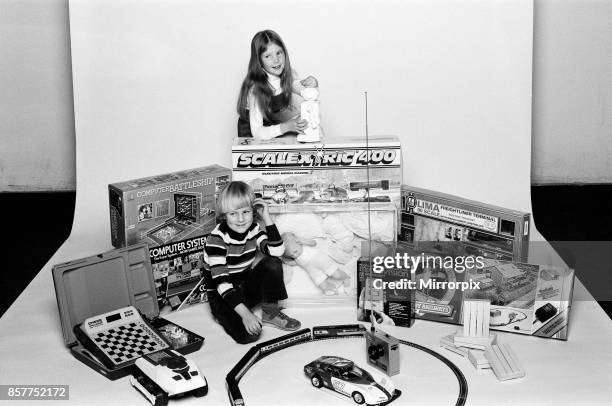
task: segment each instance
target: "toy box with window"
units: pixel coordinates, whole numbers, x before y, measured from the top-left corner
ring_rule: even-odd
[[[478,255],[489,258],[512,261],[526,262],[528,257],[530,214],[491,205],[424,189],[402,185],[401,223],[399,239],[427,251],[463,255]],[[440,250],[443,245],[444,251]]]
[[[159,305],[163,314],[205,300],[205,290],[202,285],[203,247],[205,236],[210,233],[216,224],[216,197],[221,190],[231,179],[231,170],[217,165],[209,166],[110,184],[109,190],[111,237],[113,246],[119,248],[142,242],[148,243]]]
[[[329,303],[339,301],[353,304],[357,289],[356,264],[360,256],[361,242],[370,239],[374,241],[396,241],[401,182],[401,149],[397,137],[371,137],[367,143],[364,137],[328,138],[319,143],[298,143],[296,137],[285,136],[269,141],[257,141],[251,138],[237,138],[232,148],[233,179],[248,183],[256,194],[269,202],[270,210],[288,248],[283,259],[288,294],[291,301],[302,303]]]

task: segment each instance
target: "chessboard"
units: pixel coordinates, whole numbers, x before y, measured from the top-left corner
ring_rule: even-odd
[[[123,308],[86,319],[80,327],[88,338],[88,347],[97,358],[108,367],[114,369],[133,363],[141,356],[165,349],[170,347],[166,340],[151,326],[146,322],[135,308],[131,306]]]

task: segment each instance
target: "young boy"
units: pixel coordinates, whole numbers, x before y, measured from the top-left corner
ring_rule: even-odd
[[[284,252],[285,247],[278,231],[270,216],[267,204],[263,199],[255,197],[251,188],[245,182],[235,181],[229,183],[220,194],[217,204],[222,220],[211,233],[207,239],[204,249],[210,269],[205,272],[205,283],[207,287],[209,304],[213,315],[226,331],[236,342],[244,344],[256,341],[260,336],[262,326],[260,320],[252,313],[251,308],[261,303],[263,324],[267,324],[283,330],[293,331],[300,328],[300,322],[289,317],[280,310],[278,301],[288,298],[283,279],[282,263],[279,258]],[[255,209],[266,227],[263,231],[254,219]]]

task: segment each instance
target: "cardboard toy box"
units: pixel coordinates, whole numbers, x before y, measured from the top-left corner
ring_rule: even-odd
[[[158,349],[171,348],[183,354],[194,352],[202,347],[204,338],[165,319],[160,318],[148,249],[144,242],[126,248],[118,249],[89,257],[54,265],[52,272],[64,341],[72,355],[91,368],[113,381],[134,372],[134,362],[140,356]]]
[[[415,319],[414,309],[415,299],[415,290],[409,288],[408,281],[414,281],[414,275],[408,270],[400,268],[386,268],[380,273],[374,272],[371,257],[363,255],[357,263],[357,289],[359,293],[357,297],[357,321],[369,322],[373,311],[378,323],[403,327],[411,327]]]
[[[473,266],[457,271],[456,267],[442,266],[434,262],[429,262],[427,266],[418,265],[415,273],[416,279],[415,317],[419,319],[457,324],[462,324],[462,311],[463,301],[467,299],[483,299],[491,301],[490,322],[490,329],[564,340],[567,340],[567,329],[573,291],[574,271],[568,268],[504,261],[486,258],[481,258],[482,263],[474,261]],[[430,258],[439,257],[443,262],[459,258],[465,261],[466,257],[458,256],[443,256],[439,254],[431,254]],[[447,282],[456,283],[454,288]],[[465,288],[459,287],[464,282]]]
[[[163,314],[206,299],[204,288],[201,284],[202,276],[204,237],[212,231],[216,224],[216,197],[221,190],[231,179],[231,170],[218,165],[204,167],[110,184],[109,192],[111,236],[113,246],[119,248],[142,242],[148,243],[159,305]]]
[[[479,288],[468,290],[464,293],[464,299],[487,299],[491,301],[490,329],[512,332],[548,338],[567,340],[568,326],[574,283],[574,270],[550,265],[542,265],[485,259],[483,269],[474,268],[467,271],[466,279],[479,283]]]
[[[271,206],[270,211],[273,219],[285,241],[285,246],[288,246],[287,233],[292,233],[304,248],[302,256],[297,261],[291,258],[283,257],[283,265],[286,285],[289,298],[287,302],[298,305],[334,304],[339,303],[352,305],[357,294],[357,277],[356,273],[357,261],[361,255],[361,247],[364,242],[394,242],[397,235],[397,209],[392,203],[360,203],[338,204],[288,204]],[[321,279],[333,285],[325,289]]]
[[[400,191],[402,175],[401,166],[401,149],[399,141],[396,137],[370,137],[367,145],[364,137],[328,138],[323,143],[297,143],[294,136],[276,138],[270,142],[258,142],[251,138],[237,138],[232,148],[232,164],[234,180],[241,180],[251,185],[254,191],[272,204],[339,204],[359,202],[393,202],[399,210]]]
[[[410,243],[415,247],[431,252],[449,253],[456,255],[473,255],[502,260],[526,262],[528,257],[530,218],[530,214],[474,201],[450,195],[410,186],[402,185],[401,222],[399,240]]]

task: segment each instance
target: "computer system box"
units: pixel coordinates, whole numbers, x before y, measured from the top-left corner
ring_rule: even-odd
[[[297,143],[294,136],[275,139],[265,143],[249,138],[237,138],[232,148],[232,164],[234,180],[241,180],[251,185],[255,192],[273,205],[292,204],[340,204],[362,202],[392,202],[399,208],[402,175],[401,166],[401,147],[397,137],[384,137],[372,136],[367,143],[365,137],[326,138],[322,143]]]
[[[196,351],[203,345],[204,338],[164,318],[160,318],[148,249],[145,242],[128,247],[114,250],[97,255],[54,265],[52,272],[64,342],[77,359],[109,379],[114,380],[133,373],[135,360],[143,355],[167,348],[186,354]]]
[[[298,305],[328,305],[339,304],[352,305],[357,294],[357,262],[361,255],[361,248],[364,243],[395,242],[397,234],[397,209],[392,203],[369,202],[353,202],[342,204],[287,204],[270,206],[270,213],[285,243],[285,253],[282,257],[286,288],[289,298],[286,302]]]
[[[216,226],[216,196],[231,179],[231,170],[218,165],[211,165],[198,168],[110,184],[109,191],[111,238],[113,246],[119,248],[143,242],[148,242],[159,307],[163,314],[207,299],[202,283],[203,249],[205,237]]]
[[[491,205],[437,192],[405,185],[401,187],[401,222],[399,239],[426,251],[462,255],[474,255],[493,259],[526,262],[528,257],[530,221],[530,214]]]

